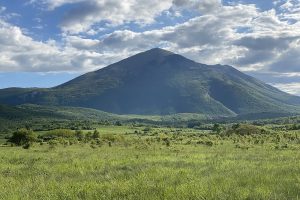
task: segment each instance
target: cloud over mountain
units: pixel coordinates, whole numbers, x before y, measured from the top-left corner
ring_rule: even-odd
[[[0,20],[0,46],[1,56],[0,71],[30,71],[45,72],[70,71],[83,72],[97,69],[141,51],[156,47],[162,47],[184,55],[201,63],[214,64],[220,63],[232,65],[243,71],[254,71],[258,73],[269,73],[271,77],[273,72],[279,72],[287,76],[296,73],[300,74],[299,68],[300,45],[299,41],[300,33],[300,2],[295,0],[284,0],[274,1],[271,7],[262,9],[258,0],[256,4],[247,4],[239,1],[201,0],[169,0],[161,1],[127,0],[123,1],[117,0],[32,0],[23,5],[33,9],[39,10],[41,16],[37,16],[41,29],[49,26],[53,23],[58,31],[47,39],[38,40],[30,27],[16,23],[5,16],[13,12],[6,4],[1,5]],[[55,15],[59,16],[51,23],[43,15]]]

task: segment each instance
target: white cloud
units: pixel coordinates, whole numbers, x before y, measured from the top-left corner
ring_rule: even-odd
[[[276,59],[274,61],[270,66],[270,70],[278,72],[300,72],[300,40],[296,40],[298,41],[294,41],[294,45],[292,48],[292,46],[285,50],[280,56]]]
[[[0,61],[1,59],[0,67],[0,71],[21,71],[44,72],[67,71],[84,72],[96,69],[105,65],[122,57],[122,54],[116,55],[109,53],[99,53],[95,51],[88,51],[84,49],[90,48],[97,43],[97,41],[86,39],[80,39],[72,36],[65,38],[65,44],[59,44],[52,40],[45,42],[34,41],[31,37],[25,35],[20,28],[0,20]]]
[[[30,4],[34,4],[39,6],[43,6],[41,7],[49,10],[53,10],[58,7],[60,7],[66,4],[72,4],[86,1],[87,2],[92,0],[30,0],[29,2]]]
[[[183,10],[192,10],[200,12],[201,14],[205,14],[214,12],[216,13],[222,6],[221,0],[150,0],[152,1],[146,0],[38,0],[30,0],[31,4],[39,5],[51,11],[66,4],[75,4],[70,10],[66,12],[60,26],[63,31],[72,34],[76,34],[90,31],[92,36],[94,32],[90,28],[94,25],[101,22],[111,26],[120,25],[132,22],[141,25],[150,24],[155,22],[155,18],[164,12],[171,9],[174,16],[180,16],[178,11]]]
[[[67,47],[68,46],[75,48],[79,50],[92,50],[92,49],[96,50],[99,43],[99,40],[93,39],[89,39],[81,38],[77,36],[69,36],[65,38],[65,42],[67,43]]]
[[[209,64],[215,64],[220,62],[224,64],[230,63],[239,58],[239,55],[245,52],[245,48],[233,44],[232,42],[242,37],[236,31],[238,27],[248,26],[249,21],[258,15],[257,10],[253,5],[246,6],[238,5],[234,7],[223,7],[222,12],[211,15],[205,15],[191,19],[185,23],[160,29],[138,33],[129,30],[121,31],[116,31],[103,37],[99,44],[101,49],[117,51],[124,49],[131,51],[146,50],[154,46],[162,46],[172,51],[183,54],[197,61]]]
[[[280,89],[281,90],[286,92],[292,94],[300,96],[300,82],[294,82],[296,83],[281,84],[283,83],[277,84],[272,85]]]
[[[219,63],[233,65],[244,71],[261,71],[270,72],[275,71],[287,73],[299,72],[300,54],[299,42],[300,34],[300,29],[299,24],[291,24],[286,21],[282,21],[274,10],[264,11],[260,11],[253,5],[243,5],[240,4],[232,6],[223,6],[218,13],[209,14],[194,18],[182,24],[157,30],[148,31],[140,33],[136,33],[128,30],[124,31],[117,31],[111,34],[106,35],[100,42],[100,49],[116,51],[123,50],[133,51],[144,50],[151,48],[153,44],[157,46],[162,46],[172,51],[183,54],[190,58],[202,63],[211,64],[215,64]],[[242,29],[248,31],[238,31]]]
[[[209,13],[215,13],[219,11],[222,6],[222,4],[221,0],[199,0],[201,1],[193,0],[173,0],[173,2],[174,6],[180,9],[193,9],[193,10],[201,12],[202,14]]]
[[[299,0],[285,0],[285,2],[283,1],[284,2],[280,7],[282,10],[287,11],[292,13],[299,12],[300,10],[300,4]]]
[[[177,9],[194,9],[199,11],[203,14],[183,23],[149,31],[137,32],[130,30],[118,30],[100,37],[91,39],[78,35],[63,34],[61,43],[52,42],[38,42],[25,35],[20,28],[3,22],[0,28],[0,47],[1,57],[0,70],[5,71],[11,70],[16,71],[90,71],[114,62],[138,52],[159,46],[184,55],[199,62],[209,64],[226,64],[235,66],[243,71],[258,71],[269,73],[273,71],[290,74],[299,72],[300,54],[299,46],[300,28],[300,23],[291,23],[284,19],[282,13],[278,13],[273,9],[266,11],[261,11],[254,5],[236,4],[224,7],[219,0],[210,1],[206,0],[201,1],[185,0],[149,1],[127,0],[123,1],[115,0],[88,1],[72,0],[42,0],[41,3],[51,10],[69,3],[78,3],[74,10],[71,10],[62,23],[62,27],[66,32],[75,33],[87,30],[86,35],[94,35],[102,30],[90,29],[93,24],[103,20],[109,23],[124,23],[131,21],[146,23],[152,23],[155,17],[168,8]],[[295,12],[294,8],[288,8],[293,10],[285,11],[286,14]],[[280,7],[286,3],[282,1],[277,3]],[[80,4],[80,9],[75,9]],[[296,5],[295,1],[289,1]]]
[[[74,4],[74,7],[66,13],[63,20],[60,25],[61,29],[65,32],[74,34],[88,31],[91,27],[93,25],[100,22],[105,22],[111,25],[118,25],[130,22],[141,24],[146,24],[153,23],[156,17],[164,11],[169,9],[172,5],[172,0],[166,0],[162,1],[158,0],[150,0],[152,1],[144,0],[40,0],[42,1],[35,0],[31,0],[30,3],[44,7],[50,11],[62,6],[66,4]]]

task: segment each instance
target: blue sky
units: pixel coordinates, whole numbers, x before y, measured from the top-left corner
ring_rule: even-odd
[[[224,64],[231,65],[242,71],[273,85],[289,93],[300,95],[300,0],[276,0],[272,1],[250,0],[150,0],[1,0],[0,5],[0,88],[13,87],[51,87],[62,83],[84,73],[99,69],[119,60],[154,47],[161,47],[183,55],[196,61],[207,64]]]

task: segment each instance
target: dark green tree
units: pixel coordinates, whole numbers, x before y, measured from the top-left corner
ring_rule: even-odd
[[[232,127],[233,130],[235,130],[239,128],[240,127],[242,126],[238,123],[239,124],[234,124]]]
[[[117,126],[122,126],[122,123],[120,121],[116,121],[115,124]]]
[[[95,129],[92,136],[93,139],[96,139],[100,138],[100,134],[98,130]]]
[[[83,132],[80,130],[76,130],[75,133],[75,135],[79,141],[82,141],[83,140],[85,136]]]
[[[220,124],[214,124],[213,129],[212,127],[213,132],[218,133],[216,134],[220,134],[222,130],[222,128]]]
[[[26,145],[31,144],[36,141],[37,141],[37,136],[32,130],[24,129],[18,129],[17,131],[13,133],[13,135],[9,138],[8,142],[10,142],[18,146]]]

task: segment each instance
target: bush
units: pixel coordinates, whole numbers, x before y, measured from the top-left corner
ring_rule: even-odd
[[[189,123],[188,121],[187,128],[191,128],[200,127],[201,126],[201,122],[195,121],[190,121]]]
[[[103,134],[101,138],[102,138],[103,141],[112,142],[113,143],[117,140],[117,136],[116,136],[112,134]]]
[[[37,136],[32,130],[24,129],[20,129],[13,133],[12,137],[10,137],[8,141],[18,146],[20,146],[33,143],[33,142],[37,141]]]
[[[67,129],[55,129],[57,130],[52,130],[45,134],[42,138],[45,140],[51,140],[57,138],[71,138],[75,137],[75,132],[72,131]]]
[[[228,130],[227,130],[225,134],[228,135],[232,135],[234,134],[243,136],[250,135],[255,135],[268,134],[269,132],[262,128],[254,125],[248,124],[236,124],[238,125],[234,125]]]
[[[117,126],[122,126],[122,123],[120,121],[116,121],[115,124]]]
[[[31,144],[29,143],[27,143],[23,145],[23,149],[29,149],[31,146]]]
[[[201,140],[197,141],[197,144],[202,144],[203,145],[210,146],[210,147],[214,145],[214,142],[210,140]]]
[[[165,137],[167,138],[164,138],[162,139],[167,147],[170,146],[171,142],[170,142],[169,138]]]
[[[219,134],[220,134],[223,128],[222,127],[220,124],[214,124],[213,128],[212,129],[213,132]]]
[[[100,138],[100,133],[96,130],[94,130],[92,137],[93,139],[97,139]]]
[[[58,145],[58,141],[56,140],[51,140],[48,142],[49,146],[50,149],[54,149],[56,145],[57,146]]]
[[[83,132],[81,130],[77,130],[75,133],[75,135],[79,141],[82,141],[84,138],[85,137]]]
[[[147,127],[143,129],[144,133],[147,133],[151,131],[151,128],[149,127]]]

